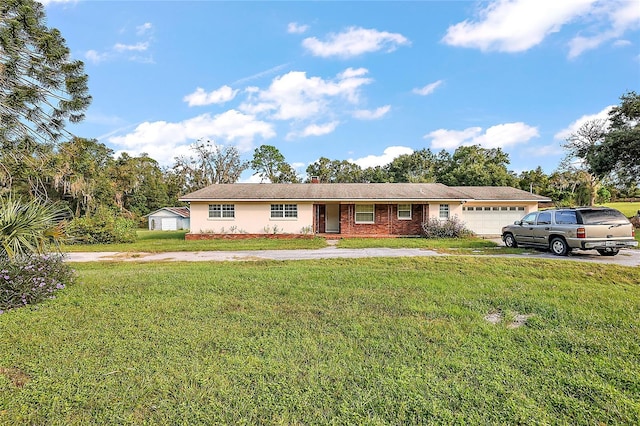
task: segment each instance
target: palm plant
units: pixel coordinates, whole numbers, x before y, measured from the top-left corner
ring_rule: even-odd
[[[11,259],[25,255],[34,254],[43,254],[53,249],[58,249],[60,243],[64,236],[64,221],[66,210],[60,204],[45,202],[35,199],[25,202],[8,195],[8,197],[0,197],[0,257]]]

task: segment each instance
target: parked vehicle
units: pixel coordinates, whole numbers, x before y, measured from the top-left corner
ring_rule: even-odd
[[[502,239],[507,247],[529,246],[549,249],[553,254],[561,256],[568,255],[572,249],[587,250],[596,249],[601,256],[613,256],[619,253],[620,248],[637,246],[638,242],[634,238],[635,230],[627,218],[619,211],[611,208],[599,207],[580,207],[547,210],[529,213],[520,220],[502,228]]]

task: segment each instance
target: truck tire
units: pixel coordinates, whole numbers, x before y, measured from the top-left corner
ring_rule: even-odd
[[[557,237],[556,237],[551,240],[550,245],[550,249],[553,254],[559,256],[564,256],[568,255],[569,249],[566,242],[563,238]]]
[[[511,233],[508,233],[504,235],[504,242],[506,247],[511,248],[517,248],[518,246],[517,242],[514,237]]]

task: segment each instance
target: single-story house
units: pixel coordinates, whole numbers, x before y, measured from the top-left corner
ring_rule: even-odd
[[[537,210],[539,203],[550,202],[549,198],[536,195],[513,187],[451,187],[437,183],[355,183],[339,184],[307,183],[303,184],[241,183],[237,184],[215,184],[183,196],[180,201],[190,202],[191,218],[190,234],[186,238],[201,238],[206,235],[235,234],[334,234],[338,236],[416,236],[421,234],[421,224],[432,217],[444,220],[456,215],[471,230],[480,235],[499,235],[502,227],[518,220],[528,213]]]
[[[164,207],[153,212],[147,215],[148,219],[149,230],[161,230],[165,231],[170,230],[175,230],[190,229],[190,209],[186,207]]]

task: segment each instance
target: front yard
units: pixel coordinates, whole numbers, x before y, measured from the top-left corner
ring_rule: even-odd
[[[640,424],[640,269],[524,259],[449,257],[441,258],[374,259],[278,262],[124,264],[120,263],[93,263],[77,265],[80,282],[60,292],[57,299],[35,307],[12,310],[0,316],[0,424],[392,424],[456,423],[461,424]]]

